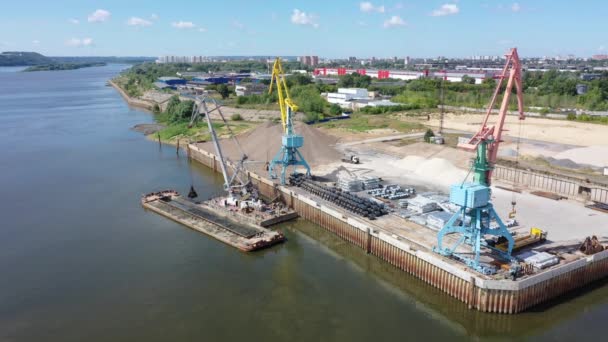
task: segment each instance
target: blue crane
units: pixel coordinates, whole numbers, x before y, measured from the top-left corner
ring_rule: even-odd
[[[281,173],[280,180],[281,184],[285,184],[285,177],[286,171],[289,166],[294,166],[293,172],[295,175],[298,164],[306,169],[306,176],[310,176],[311,172],[310,167],[298,149],[304,145],[304,140],[303,136],[296,134],[294,129],[293,120],[293,115],[298,109],[295,103],[291,100],[288,88],[286,84],[280,58],[276,58],[273,66],[272,77],[268,93],[272,93],[273,84],[276,84],[281,115],[282,125],[283,131],[281,148],[269,164],[268,170],[271,178],[276,179],[275,169],[277,165],[281,165]]]

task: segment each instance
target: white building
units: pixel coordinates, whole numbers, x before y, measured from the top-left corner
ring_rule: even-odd
[[[268,88],[268,87],[262,84],[239,84],[241,85],[236,85],[235,90],[236,95],[239,96],[256,95],[260,95],[266,92]]]
[[[370,98],[367,89],[361,88],[338,88],[338,93],[327,93],[327,101],[333,104],[337,104],[344,108],[352,108],[352,102],[355,100],[369,100]]]

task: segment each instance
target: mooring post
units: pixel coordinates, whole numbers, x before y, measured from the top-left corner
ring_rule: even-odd
[[[366,238],[367,236],[366,247],[366,252],[367,254],[371,253],[371,232],[370,228],[367,228],[366,234],[367,232]]]
[[[178,138],[176,148],[176,154],[179,155],[180,144],[180,140]]]

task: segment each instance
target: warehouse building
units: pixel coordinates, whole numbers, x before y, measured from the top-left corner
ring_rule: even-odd
[[[168,88],[172,89],[176,89],[179,86],[184,85],[186,84],[186,80],[181,78],[175,77],[159,77],[155,83],[154,84],[157,88],[162,89]]]

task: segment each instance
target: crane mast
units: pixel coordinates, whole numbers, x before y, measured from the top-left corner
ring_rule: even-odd
[[[484,274],[491,274],[495,272],[493,268],[480,262],[481,247],[491,248],[505,259],[512,261],[511,253],[515,243],[510,233],[494,209],[490,200],[492,171],[497,159],[498,149],[500,145],[513,87],[516,89],[519,115],[520,120],[524,120],[521,66],[516,48],[512,48],[505,56],[506,62],[501,74],[497,77],[498,81],[480,128],[468,142],[458,144],[458,148],[477,152],[472,167],[474,173],[473,182],[452,185],[450,193],[450,202],[456,205],[460,208],[437,234],[438,243],[434,251],[443,255],[453,257],[463,261],[470,267]],[[485,234],[502,237],[508,242],[507,252],[489,246],[484,238]],[[492,125],[488,124],[490,116],[499,96],[505,79],[507,81],[496,123]],[[461,234],[459,240],[452,246],[444,247],[443,241],[444,236],[453,233]],[[457,253],[456,250],[463,242],[472,246],[474,256],[470,257],[466,254]]]
[[[286,171],[289,166],[293,166],[293,172],[295,175],[297,166],[303,166],[306,170],[306,176],[310,176],[310,167],[298,149],[304,145],[304,137],[296,134],[293,125],[293,114],[298,110],[297,106],[291,99],[287,85],[284,78],[284,72],[282,67],[280,58],[277,57],[273,65],[272,76],[268,94],[272,93],[274,84],[278,95],[278,100],[280,108],[282,125],[283,131],[281,148],[269,164],[268,172],[271,178],[277,178],[275,171],[276,165],[281,165],[281,174],[280,178],[281,184],[285,184],[285,177]]]
[[[205,117],[207,125],[214,147],[216,153],[220,163],[220,166],[224,180],[224,190],[228,192],[229,198],[234,197],[239,194],[244,195],[248,184],[244,183],[240,177],[240,175],[244,168],[244,163],[247,159],[247,155],[243,151],[237,139],[221,111],[220,106],[215,99],[204,96],[187,96],[194,100],[193,112],[191,117],[191,121],[188,127],[192,127],[196,120],[202,116]],[[241,156],[236,166],[233,171],[230,177],[228,170],[227,163],[214,127],[211,118],[211,113],[216,111],[218,113],[228,130],[232,139],[238,148]]]

